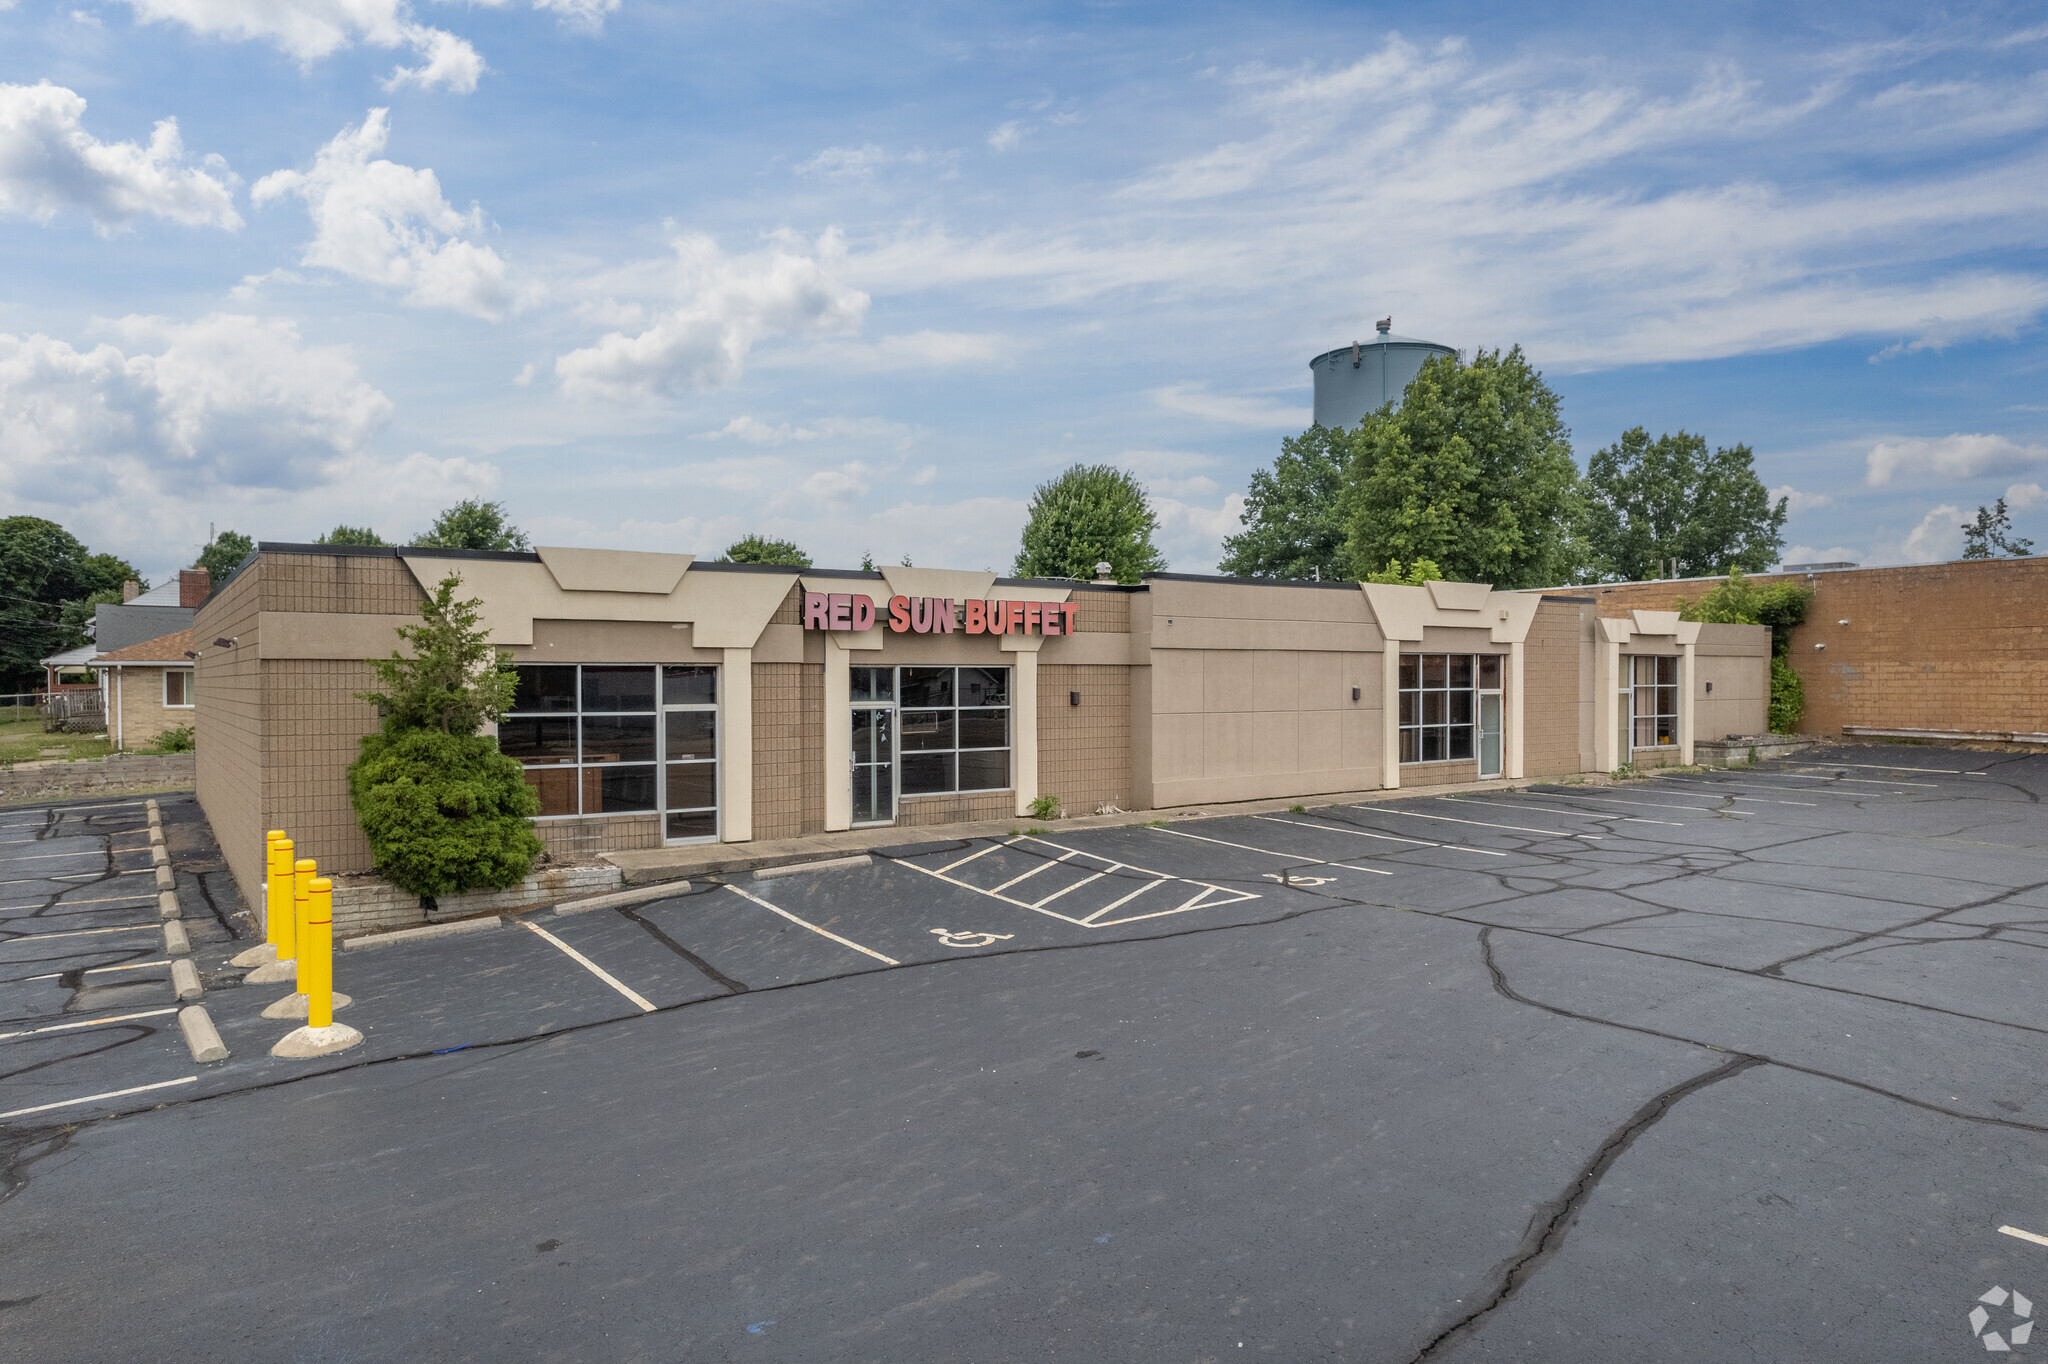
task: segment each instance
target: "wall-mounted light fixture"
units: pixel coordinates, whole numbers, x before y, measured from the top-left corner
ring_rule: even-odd
[[[228,637],[217,638],[213,643],[213,647],[220,648],[233,648],[237,642],[238,637],[229,638]]]
[[[1078,707],[1080,703],[1081,694],[1078,690],[1070,691],[1070,706]]]
[[[1838,619],[1838,626],[1847,626],[1851,623],[1849,619]]]
[[[1825,642],[1817,642],[1814,646],[1815,650],[1820,651],[1824,651],[1827,646]]]
[[[1357,686],[1351,687],[1351,699],[1355,702],[1361,700],[1361,688]]]
[[[1708,694],[1712,694],[1714,685],[1712,681],[1707,681],[1705,684],[1705,692]]]

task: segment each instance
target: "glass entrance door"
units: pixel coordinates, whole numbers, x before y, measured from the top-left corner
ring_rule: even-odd
[[[1480,655],[1477,660],[1478,705],[1477,744],[1477,775],[1483,779],[1499,777],[1502,769],[1502,679],[1501,658],[1497,655]]]
[[[718,743],[717,668],[703,665],[670,665],[662,667],[663,793],[664,841],[671,842],[715,840],[718,836]]]
[[[896,747],[895,670],[891,668],[856,668],[851,669],[852,723],[851,779],[852,789],[851,821],[855,826],[893,823],[896,801]]]

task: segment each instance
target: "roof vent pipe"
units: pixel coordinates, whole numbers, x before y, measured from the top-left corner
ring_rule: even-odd
[[[1391,331],[1392,320],[1390,316],[1379,320],[1376,324],[1376,328],[1379,333],[1386,334]]]
[[[1096,581],[1101,582],[1114,581],[1115,576],[1113,565],[1107,561],[1099,561],[1095,567]]]

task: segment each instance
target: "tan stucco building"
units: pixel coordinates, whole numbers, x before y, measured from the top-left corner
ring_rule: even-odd
[[[591,854],[694,841],[746,842],[871,825],[919,827],[1023,815],[1043,795],[1070,812],[1156,808],[1570,773],[1689,759],[1692,737],[1763,730],[1769,642],[1763,627],[1685,624],[1664,611],[1598,620],[1590,597],[1497,592],[1482,584],[1274,583],[1159,573],[1134,586],[903,567],[866,572],[705,563],[684,555],[546,547],[526,554],[267,544],[198,613],[198,793],[246,894],[255,890],[263,829],[286,826],[334,872],[373,870],[348,802],[345,771],[377,717],[356,695],[373,687],[366,659],[388,655],[426,593],[451,574],[520,670],[518,701],[497,730],[501,749],[520,760],[544,807],[536,828],[556,853]]]

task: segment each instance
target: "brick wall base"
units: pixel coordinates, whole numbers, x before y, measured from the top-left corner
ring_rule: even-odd
[[[159,755],[119,755],[97,760],[18,765],[0,769],[0,805],[35,800],[54,800],[88,795],[192,790],[197,782],[194,753]]]
[[[483,914],[511,912],[619,889],[624,884],[619,868],[607,865],[567,865],[544,868],[510,889],[438,897],[431,912],[417,895],[402,890],[373,875],[360,874],[334,877],[333,919],[336,938],[349,938],[372,932],[415,927]]]

